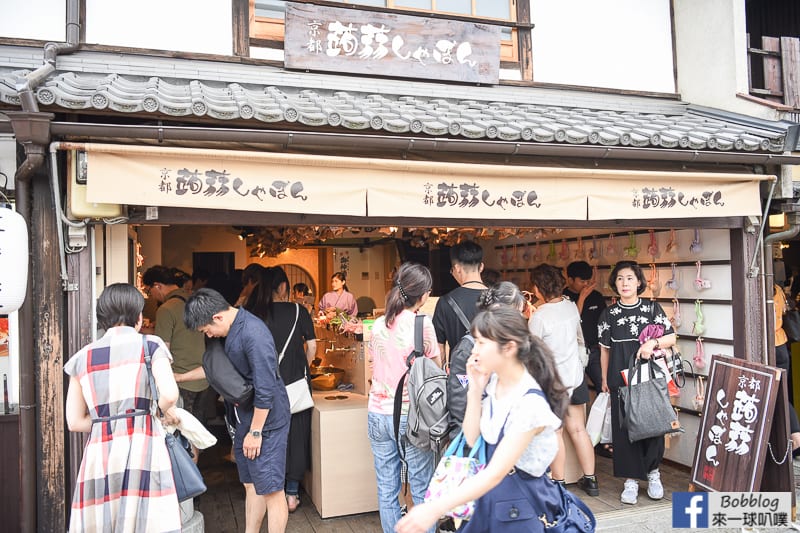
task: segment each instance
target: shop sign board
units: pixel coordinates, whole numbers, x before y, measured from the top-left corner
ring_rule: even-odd
[[[488,84],[496,84],[499,80],[500,48],[500,27],[486,24],[341,8],[287,2],[285,16],[284,59],[286,68],[363,74],[373,76],[387,76]]]
[[[781,387],[782,370],[751,362],[719,355],[712,357],[701,428],[698,434],[691,479],[692,484],[702,490],[724,492],[752,492],[766,489],[763,484],[765,464],[771,462],[767,467],[778,462],[791,468],[791,457],[787,459],[788,422],[784,409],[775,417],[776,403]],[[787,426],[780,432],[781,424]]]
[[[241,152],[221,150],[198,150],[106,145],[87,145],[87,161],[88,173],[86,197],[88,201],[134,205],[184,207],[188,208],[364,216],[366,211],[366,180],[352,176],[345,170],[337,173],[334,180],[330,167],[317,164],[320,158],[291,154]]]
[[[761,211],[758,176],[754,176],[749,180],[722,181],[719,176],[709,175],[705,181],[698,176],[684,180],[678,172],[669,178],[661,177],[654,179],[643,173],[640,177],[627,182],[609,182],[602,187],[593,188],[589,200],[589,220],[688,218],[723,217],[734,216],[761,215]]]

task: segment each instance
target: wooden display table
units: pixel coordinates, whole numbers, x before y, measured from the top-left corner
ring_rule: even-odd
[[[327,392],[315,391],[313,395],[315,403],[312,416],[311,443],[311,470],[306,474],[305,487],[321,517],[325,518],[374,511],[378,511],[377,491],[373,457],[367,432],[367,396],[357,394],[334,391]],[[348,399],[325,399],[344,395]]]

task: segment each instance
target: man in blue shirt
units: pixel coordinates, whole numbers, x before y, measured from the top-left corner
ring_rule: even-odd
[[[258,318],[245,310],[231,307],[222,295],[212,289],[202,288],[192,294],[185,304],[184,320],[188,328],[200,331],[209,337],[225,337],[225,351],[234,366],[245,379],[254,385],[253,407],[247,410],[233,408],[236,425],[234,448],[239,476],[246,490],[246,533],[256,533],[260,531],[265,512],[268,512],[268,531],[273,532],[284,532],[288,521],[288,509],[284,491],[286,448],[291,415],[285,387],[278,372],[277,355],[272,335],[266,325]]]

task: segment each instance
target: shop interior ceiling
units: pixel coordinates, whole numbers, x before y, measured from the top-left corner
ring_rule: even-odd
[[[230,230],[246,243],[252,257],[274,257],[288,249],[319,246],[367,248],[399,239],[407,241],[412,246],[420,248],[435,248],[454,245],[465,240],[488,241],[506,241],[510,244],[538,242],[569,237],[590,237],[595,234],[608,232],[599,228],[579,229],[520,227],[450,227],[422,226],[409,227],[389,226],[310,226],[273,226],[267,227],[233,226]],[[631,230],[637,228],[625,228]]]

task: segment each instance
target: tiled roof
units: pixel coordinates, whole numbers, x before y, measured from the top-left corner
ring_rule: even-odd
[[[581,107],[517,101],[497,101],[399,95],[288,86],[231,83],[222,81],[75,72],[62,72],[50,76],[36,90],[36,96],[43,109],[56,111],[105,110],[141,115],[158,114],[176,117],[209,117],[222,121],[240,119],[271,123],[299,123],[309,128],[330,127],[351,130],[376,130],[396,134],[407,133],[467,138],[530,142],[689,149],[698,150],[783,152],[786,131],[779,128],[760,128],[694,112],[686,104],[663,106],[669,113],[633,109]],[[27,71],[0,71],[0,103],[18,106],[20,102],[14,85]]]

